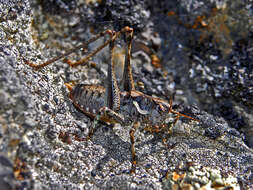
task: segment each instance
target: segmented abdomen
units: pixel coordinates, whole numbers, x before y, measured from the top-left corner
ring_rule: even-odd
[[[83,112],[91,117],[95,117],[99,110],[101,108],[105,106],[105,88],[103,87],[104,86],[79,84],[75,86],[75,87],[70,93],[70,97],[73,102],[74,105]]]

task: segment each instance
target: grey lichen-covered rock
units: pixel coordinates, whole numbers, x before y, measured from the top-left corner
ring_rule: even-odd
[[[185,166],[181,165],[181,168],[177,171],[173,172],[166,176],[163,180],[163,189],[171,189],[175,190],[180,189],[193,189],[191,190],[197,189],[195,190],[202,189],[230,189],[239,190],[240,188],[238,181],[234,176],[228,174],[223,176],[222,176],[220,171],[206,167],[194,166],[195,165],[191,166],[190,167],[191,163],[188,163],[188,167],[187,165]]]
[[[137,131],[135,135],[136,139],[137,168],[135,174],[130,174],[131,162],[129,131],[128,127],[118,126],[113,127],[100,124],[91,140],[86,140],[88,130],[92,123],[90,119],[75,109],[69,100],[65,82],[74,81],[89,83],[103,83],[104,74],[96,71],[104,70],[104,62],[108,56],[108,50],[103,51],[101,55],[96,57],[97,63],[101,70],[86,66],[71,68],[59,61],[54,64],[37,71],[26,65],[24,61],[30,61],[38,64],[74,45],[78,44],[81,39],[87,39],[93,35],[84,24],[77,24],[78,16],[68,17],[56,15],[51,15],[41,10],[41,5],[32,1],[32,8],[27,0],[15,1],[0,1],[0,115],[0,163],[1,187],[25,189],[111,189],[159,189],[168,188],[172,176],[178,171],[181,177],[183,169],[187,170],[187,181],[196,189],[204,185],[213,184],[222,185],[231,183],[231,187],[237,188],[239,184],[250,189],[251,166],[253,161],[253,151],[244,144],[244,135],[234,129],[222,118],[211,115],[194,107],[185,108],[180,110],[195,116],[200,122],[190,121],[186,119],[180,120],[172,130],[172,133],[164,134],[151,134],[146,131]],[[142,83],[152,85],[146,91],[157,93],[158,87],[164,85],[170,78],[160,69],[153,69],[152,74],[149,66],[149,75],[155,74]],[[146,69],[147,65],[142,66],[137,56],[133,61],[134,75],[137,80],[142,81],[143,75],[141,71]],[[80,58],[82,51],[72,58]],[[187,163],[195,163],[188,167]],[[166,96],[166,92],[162,91],[163,96]],[[76,33],[71,33],[74,27]]]

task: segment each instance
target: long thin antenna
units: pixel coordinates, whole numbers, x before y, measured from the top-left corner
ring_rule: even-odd
[[[67,52],[53,58],[43,63],[39,64],[38,65],[30,62],[23,57],[24,62],[31,67],[36,68],[34,69],[39,69],[48,65],[56,61],[73,53],[82,48],[86,48],[87,49],[88,44],[89,44],[95,41],[101,37],[107,34],[108,34],[108,30],[104,31],[100,33],[86,42],[82,43],[82,44],[67,51]],[[73,66],[75,66],[74,64]]]

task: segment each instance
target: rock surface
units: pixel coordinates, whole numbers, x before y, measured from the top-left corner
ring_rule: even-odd
[[[222,11],[212,15],[205,15],[206,19],[198,21],[200,25],[220,26],[237,32],[239,26],[234,30],[222,24],[227,15],[232,17],[229,11],[237,9],[241,3],[228,5],[225,1],[198,1],[194,4],[187,1],[180,1],[179,5],[165,1],[128,4],[133,1],[108,1],[104,4],[99,1],[83,2],[71,0],[68,4],[61,0],[42,2],[24,0],[8,1],[0,1],[0,158],[0,186],[6,189],[133,189],[208,188],[252,188],[252,166],[253,160],[252,141],[252,108],[252,25],[245,25],[240,36],[227,36],[226,31],[220,34],[211,29],[194,28],[196,15],[208,14],[213,6]],[[129,131],[128,127],[116,126],[112,127],[100,124],[91,140],[84,140],[87,136],[92,120],[76,110],[69,99],[67,90],[64,83],[71,81],[93,84],[104,84],[109,49],[103,51],[92,60],[97,63],[73,68],[60,61],[36,71],[24,63],[24,59],[38,64],[88,39],[96,33],[110,27],[118,28],[127,24],[135,28],[136,32],[133,48],[134,53],[132,61],[135,81],[138,88],[147,94],[167,99],[175,92],[175,105],[184,100],[184,106],[175,106],[177,110],[195,117],[199,122],[182,119],[173,128],[170,134],[151,134],[145,131],[136,131],[136,151],[138,160],[136,174],[130,174],[131,162]],[[243,3],[241,16],[252,16],[252,6]],[[102,19],[111,21],[112,17],[120,19],[121,25],[107,22],[106,27],[96,25]],[[84,50],[68,58],[77,59],[84,55]],[[103,39],[87,48],[92,49],[102,43]],[[156,62],[153,55],[159,55],[161,63]],[[184,18],[191,24],[183,25]],[[184,11],[183,16],[179,14],[180,8]],[[119,44],[120,48],[125,44],[123,40]],[[224,43],[217,43],[222,39],[226,39]],[[195,102],[197,106],[186,106]]]

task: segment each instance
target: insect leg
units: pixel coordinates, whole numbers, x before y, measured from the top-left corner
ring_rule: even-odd
[[[99,112],[94,119],[92,127],[89,132],[88,139],[92,139],[91,138],[97,125],[100,120],[104,120],[102,119],[105,118],[113,123],[119,123],[123,125],[124,125],[124,118],[123,116],[119,114],[107,107],[104,107],[100,109]]]
[[[78,61],[74,62],[68,61],[66,62],[72,67],[73,67],[86,63],[88,60],[89,62],[89,59],[95,55],[109,44],[110,44],[110,42],[114,39],[112,39],[115,34],[114,34],[115,32],[110,30],[106,30],[105,32],[104,30],[105,34],[109,34],[110,35],[110,39],[109,39],[100,46],[98,47],[93,51],[83,58]]]
[[[199,120],[189,116],[181,113],[174,110],[171,110],[171,113],[177,114],[178,118],[180,117],[184,117],[189,119],[192,120],[200,122],[199,121]]]
[[[107,41],[92,52],[82,59],[76,62],[70,63],[72,62],[68,62],[69,65],[73,67],[87,62],[88,60],[96,54],[113,41],[119,37],[121,33],[130,33],[128,39],[129,42],[128,43],[129,48],[128,49],[128,56],[127,60],[130,60],[131,46],[131,44],[133,36],[133,29],[129,27],[124,27],[122,30],[116,33],[110,30],[108,30],[104,31],[104,34],[99,36],[97,39],[106,34],[108,34],[112,37],[111,38],[107,40]],[[130,65],[130,61],[127,61],[129,64]],[[132,74],[130,70],[131,75],[132,77]],[[133,82],[132,83],[133,85]]]
[[[139,125],[138,121],[137,123],[136,121],[132,126],[132,127],[129,133],[131,142],[131,146],[132,162],[132,167],[130,173],[134,173],[136,169],[136,165],[137,163],[136,159],[135,146],[135,139],[134,135],[136,130]]]
[[[129,27],[124,27],[122,30],[114,34],[113,35],[110,42],[110,46],[111,54],[110,52],[111,60],[111,61],[108,66],[108,76],[107,80],[106,97],[106,105],[111,109],[117,112],[120,108],[120,92],[118,87],[115,72],[114,59],[113,52],[114,54],[115,43],[115,39],[119,37],[121,33],[130,33],[127,35],[128,41],[128,53],[126,57],[127,67],[127,69],[125,65],[124,70],[125,79],[126,79],[124,83],[125,83],[127,87],[125,88],[129,91],[134,90],[134,84],[132,76],[132,72],[130,63],[131,45],[132,40],[133,36],[133,29]]]
[[[176,123],[180,117],[185,117],[192,120],[196,121],[200,121],[199,120],[189,116],[176,111],[172,109],[172,99],[174,98],[170,98],[170,106],[169,113],[173,113],[177,115],[176,119],[174,123],[175,125]]]
[[[92,137],[94,133],[94,129],[95,129],[100,119],[101,115],[99,114],[98,113],[94,119],[93,123],[90,129],[89,130],[88,139],[89,141]]]
[[[110,56],[111,61],[109,62],[108,69],[107,83],[106,90],[106,106],[114,111],[118,111],[120,108],[120,91],[118,87],[117,82],[115,71],[115,66],[113,53],[114,53],[115,44],[115,40],[117,36],[117,33],[112,36],[112,40],[110,42]]]
[[[127,53],[125,57],[125,61],[123,77],[123,85],[124,91],[126,91],[130,92],[131,90],[135,90],[133,78],[132,74],[131,61],[131,51],[133,35],[133,29],[125,26],[124,31],[126,34],[127,42],[126,51]]]

